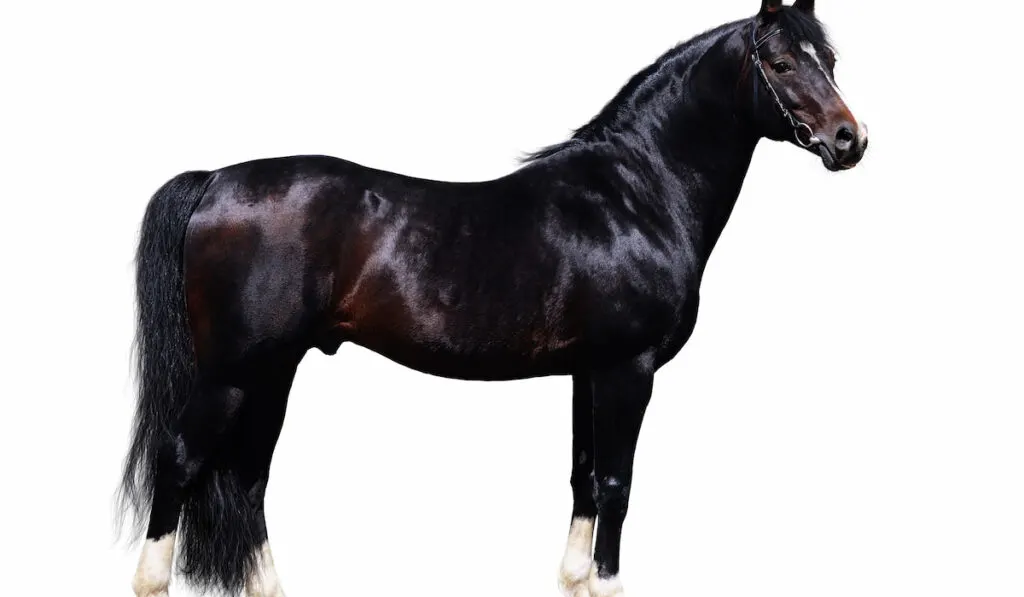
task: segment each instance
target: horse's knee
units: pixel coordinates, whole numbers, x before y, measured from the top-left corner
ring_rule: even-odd
[[[594,486],[594,499],[599,513],[603,515],[614,514],[624,515],[628,506],[628,502],[630,487],[620,476],[605,476],[596,479]]]
[[[574,492],[580,493],[585,492],[589,497],[593,494],[595,479],[594,474],[592,470],[584,471],[573,470],[570,479],[570,484]]]

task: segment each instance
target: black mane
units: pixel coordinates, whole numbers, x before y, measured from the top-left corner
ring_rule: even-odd
[[[520,159],[520,163],[529,163],[549,157],[593,139],[596,133],[606,129],[613,124],[626,107],[638,105],[636,99],[644,97],[644,91],[652,85],[657,75],[666,65],[683,60],[695,60],[700,57],[709,45],[723,34],[741,26],[749,26],[753,19],[743,19],[716,27],[678,44],[663,54],[651,64],[631,77],[628,81],[594,118],[573,132],[569,139],[526,154]],[[812,14],[790,7],[783,7],[774,17],[777,25],[793,43],[809,42],[816,48],[833,48],[823,24]]]

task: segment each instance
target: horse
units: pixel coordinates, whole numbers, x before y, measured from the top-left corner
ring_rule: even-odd
[[[790,143],[813,154],[832,172],[854,168],[868,146],[867,127],[854,117],[834,82],[835,53],[810,0],[763,0],[756,15],[719,26],[674,47],[632,78],[600,112],[565,141],[525,156],[519,169],[490,181],[453,183],[410,177],[327,156],[296,156],[250,161],[215,170],[182,172],[159,188],[145,207],[136,258],[138,400],[120,490],[122,513],[131,513],[146,538],[132,586],[138,597],[167,596],[176,544],[179,574],[196,587],[263,597],[284,595],[271,559],[263,498],[292,380],[305,353],[315,348],[330,356],[348,341],[422,373],[456,379],[499,381],[558,375],[572,376],[572,513],[558,581],[567,597],[620,596],[620,539],[628,504],[635,447],[656,372],[676,355],[695,329],[702,273],[740,193],[753,154],[761,138]]]

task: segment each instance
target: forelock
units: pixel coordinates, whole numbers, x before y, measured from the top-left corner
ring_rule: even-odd
[[[790,6],[782,9],[777,15],[777,22],[778,26],[794,44],[798,45],[803,42],[809,42],[816,50],[829,49],[834,49],[824,26],[814,15]]]

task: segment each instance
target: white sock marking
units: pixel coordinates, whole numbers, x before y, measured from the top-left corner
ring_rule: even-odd
[[[591,570],[588,584],[591,597],[624,597],[623,587],[618,575],[603,578],[598,575],[597,567],[595,565]]]
[[[593,537],[595,518],[575,517],[571,523],[566,548],[561,565],[559,577],[559,584],[564,594],[568,597],[589,597],[586,580],[591,566]]]
[[[284,593],[275,569],[271,552],[268,541],[263,543],[257,566],[246,583],[246,596],[251,597],[285,597]]]
[[[167,592],[171,577],[175,539],[175,533],[172,532],[158,539],[147,539],[143,547],[137,570],[132,583],[132,587],[137,597],[167,597]]]

